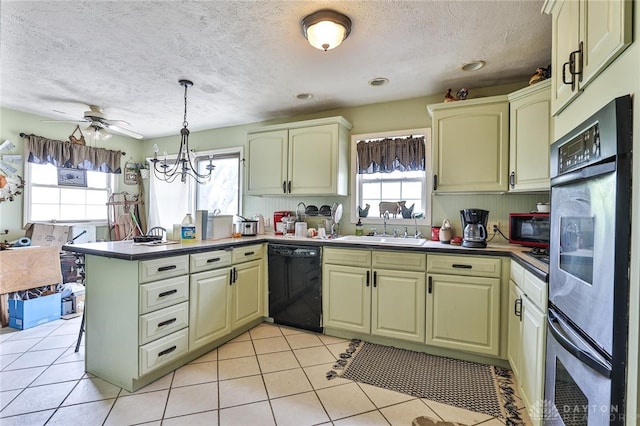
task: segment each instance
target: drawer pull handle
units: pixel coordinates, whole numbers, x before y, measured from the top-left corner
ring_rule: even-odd
[[[217,262],[221,260],[218,256],[217,258],[212,258],[207,260],[206,263],[212,263]]]
[[[366,271],[366,287],[369,287],[370,283],[370,271]]]
[[[453,269],[454,268],[467,269],[472,269],[472,265],[462,264],[452,264]]]
[[[177,293],[178,291],[177,289],[173,289],[171,290],[170,290],[163,292],[159,294],[159,297],[164,297]]]
[[[377,271],[374,271],[373,274],[373,286],[374,288],[377,287]]]
[[[177,349],[177,346],[175,345],[162,351],[158,353],[158,357],[169,354]]]
[[[173,319],[169,319],[162,322],[158,323],[158,327],[162,327],[168,325],[169,325],[176,322],[178,320],[175,318],[171,318]]]
[[[157,270],[158,272],[162,272],[176,269],[178,267],[175,265],[167,265],[169,266],[158,267]]]
[[[432,287],[432,278],[430,275],[428,278],[428,293],[431,294],[433,290]]]
[[[253,251],[249,252],[244,253],[244,256],[250,256],[255,254],[255,252]]]

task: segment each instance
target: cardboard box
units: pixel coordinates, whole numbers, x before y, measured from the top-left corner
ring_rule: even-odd
[[[70,238],[70,226],[30,223],[25,228],[25,236],[31,238],[31,246],[51,246],[60,247],[68,242]]]
[[[26,329],[61,318],[61,293],[56,293],[51,295],[43,296],[34,299],[24,300],[19,300],[11,299],[8,301],[9,305],[9,326],[18,329]]]

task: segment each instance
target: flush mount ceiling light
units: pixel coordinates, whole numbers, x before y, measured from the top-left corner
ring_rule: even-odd
[[[212,163],[212,157],[209,155],[209,164],[203,167],[207,172],[199,172],[196,166],[194,166],[195,158],[195,154],[189,149],[188,140],[190,133],[188,129],[187,114],[187,88],[193,86],[193,81],[182,79],[178,83],[184,87],[184,110],[183,127],[181,130],[181,138],[179,150],[175,162],[168,161],[166,151],[163,160],[158,160],[158,146],[154,144],[154,158],[150,160],[153,163],[154,173],[157,178],[170,183],[180,176],[181,182],[186,183],[187,177],[193,178],[197,183],[201,184],[206,182],[210,179],[212,172],[215,167]]]
[[[374,78],[370,80],[369,80],[368,84],[371,86],[376,87],[385,85],[389,83],[389,81],[387,78],[381,77],[377,77],[379,78]]]
[[[466,71],[473,71],[478,70],[482,68],[486,65],[486,62],[482,60],[475,60],[461,65],[461,70]]]
[[[320,10],[304,18],[302,21],[303,32],[305,37],[313,47],[325,51],[333,49],[341,44],[350,34],[352,22],[347,16],[332,10]]]

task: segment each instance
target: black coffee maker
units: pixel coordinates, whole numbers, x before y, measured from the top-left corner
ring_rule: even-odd
[[[488,219],[489,211],[478,209],[464,209],[460,211],[463,229],[463,239],[462,246],[472,248],[485,248],[487,245],[486,240],[487,236],[487,232],[486,228]]]

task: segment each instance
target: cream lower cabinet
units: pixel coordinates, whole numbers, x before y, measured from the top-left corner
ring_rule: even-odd
[[[478,192],[504,192],[508,191],[509,135],[509,104],[506,96],[495,96],[449,103],[428,105],[428,110],[432,118],[432,139],[433,189],[435,193]]]
[[[527,408],[537,407],[542,403],[544,396],[544,372],[546,345],[546,301],[547,293],[545,283],[513,260],[511,266],[510,302],[511,310],[509,321],[509,327],[508,358],[518,383],[521,396]],[[541,424],[540,419],[532,419],[535,424]]]
[[[264,247],[260,245],[235,248],[231,250],[222,250],[191,255],[192,270],[201,265],[198,270],[205,270],[190,276],[190,349],[192,350],[220,339],[237,329],[263,316],[264,278]]]
[[[417,342],[424,342],[424,323],[425,307],[424,303],[426,254],[412,253],[325,248],[323,254],[323,325],[327,327]]]
[[[501,277],[501,259],[482,256],[454,256],[429,254],[427,268],[427,294],[426,343],[430,345],[494,356],[500,356],[500,323]]]

